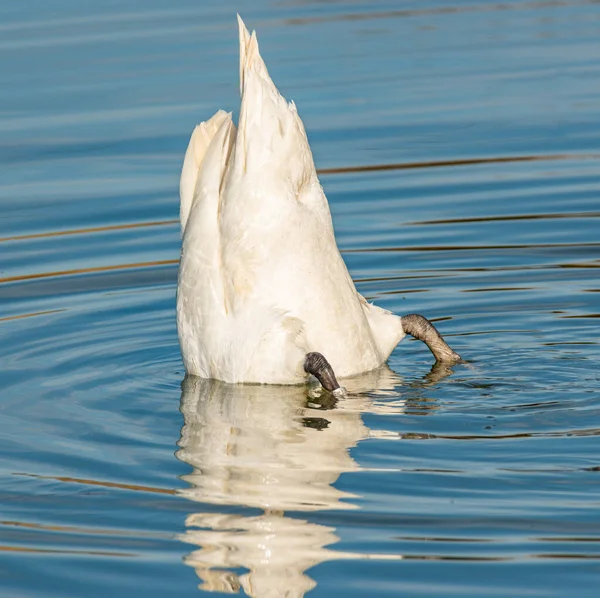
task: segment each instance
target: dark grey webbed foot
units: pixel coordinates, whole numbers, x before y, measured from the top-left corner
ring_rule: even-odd
[[[326,390],[332,392],[340,388],[332,368],[326,359],[321,353],[315,352],[306,353],[304,364],[304,370],[308,373],[316,377],[317,379]]]
[[[401,321],[404,332],[425,343],[432,353],[438,362],[455,363],[462,361],[460,355],[451,349],[431,322],[420,314],[409,314],[401,317]]]

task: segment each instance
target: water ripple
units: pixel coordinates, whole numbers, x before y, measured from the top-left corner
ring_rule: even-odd
[[[454,366],[435,365],[423,344],[405,339],[393,353],[386,368],[344,382],[349,394],[341,400],[313,387],[232,386],[184,378],[175,325],[175,290],[180,241],[177,188],[181,162],[192,126],[219,108],[238,105],[235,25],[228,6],[218,2],[186,2],[174,9],[161,0],[146,8],[123,5],[96,9],[63,0],[0,9],[1,132],[0,217],[0,309],[1,468],[3,589],[7,595],[192,596],[223,592],[260,596],[349,595],[561,595],[596,596],[600,535],[598,489],[600,421],[597,324],[600,312],[598,216],[600,140],[598,129],[597,1],[446,3],[433,0],[403,8],[390,1],[252,3],[244,8],[248,23],[257,29],[273,77],[300,108],[331,209],[340,248],[362,295],[399,314],[420,312],[431,318],[468,362]]]

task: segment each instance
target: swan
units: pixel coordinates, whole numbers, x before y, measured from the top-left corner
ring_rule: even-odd
[[[397,315],[367,302],[357,291],[336,244],[328,202],[320,184],[302,121],[293,101],[288,103],[276,88],[261,57],[255,31],[251,35],[238,14],[239,31],[241,104],[237,129],[230,113],[221,110],[194,128],[185,154],[180,181],[180,216],[182,240],[177,292],[177,330],[186,373],[231,383],[302,384],[312,374],[327,391],[343,392],[336,377],[345,378],[376,369],[386,362],[393,349],[407,333],[425,342],[438,362],[458,362],[462,358],[448,346],[432,324],[420,314]]]

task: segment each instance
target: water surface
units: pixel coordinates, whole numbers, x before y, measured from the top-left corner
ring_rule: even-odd
[[[600,244],[600,6],[593,1],[421,2],[219,2],[108,1],[96,6],[63,0],[0,6],[0,364],[0,496],[0,587],[6,596],[192,596],[236,592],[250,596],[596,596],[600,577],[598,340]],[[346,383],[351,394],[339,402],[313,388],[239,387],[185,378],[176,336],[174,305],[179,242],[177,189],[181,161],[193,126],[219,109],[238,110],[236,9],[257,32],[274,82],[300,108],[331,207],[339,244],[361,294],[398,314],[418,311],[435,320],[450,342],[471,363],[448,369],[432,366],[430,353],[419,343],[403,340],[384,369]]]

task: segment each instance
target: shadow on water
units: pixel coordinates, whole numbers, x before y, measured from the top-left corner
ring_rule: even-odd
[[[397,398],[402,379],[386,366],[374,372],[344,381],[349,395],[339,401],[320,389],[297,386],[230,385],[218,381],[187,377],[182,382],[181,410],[184,420],[177,458],[193,467],[193,472],[182,477],[190,486],[179,493],[192,501],[219,506],[217,511],[191,513],[186,519],[187,530],[180,540],[200,547],[185,557],[186,564],[194,568],[202,583],[201,590],[231,593],[242,589],[252,597],[281,596],[302,597],[317,584],[305,572],[316,564],[335,559],[403,559],[401,554],[364,554],[334,551],[330,547],[339,541],[336,528],[312,522],[296,514],[357,509],[359,496],[336,488],[335,483],[341,474],[362,469],[350,454],[350,449],[369,437],[370,431],[361,416],[364,411],[404,413],[404,403],[393,400],[387,406],[381,400],[376,407],[371,396]],[[422,381],[421,387],[435,383],[452,373],[450,368],[435,367]],[[232,506],[251,510],[232,511]]]

